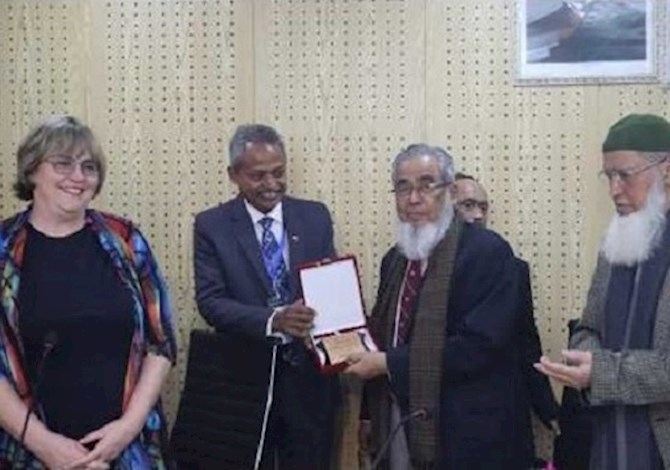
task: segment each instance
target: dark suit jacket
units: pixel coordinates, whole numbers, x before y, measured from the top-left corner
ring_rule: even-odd
[[[239,333],[267,345],[266,324],[273,310],[266,305],[271,293],[271,281],[266,272],[252,222],[245,208],[243,198],[237,197],[231,201],[198,214],[195,221],[194,244],[195,279],[196,299],[199,311],[206,321],[218,331],[229,333]],[[321,203],[285,197],[283,201],[283,216],[288,239],[290,268],[292,272],[292,301],[297,297],[298,289],[294,268],[302,263],[334,256],[332,221],[327,208]]]
[[[535,322],[529,268],[526,262],[517,257],[516,262],[519,273],[519,298],[521,315],[519,319],[520,325],[515,341],[520,349],[522,367],[524,379],[523,386],[519,393],[519,417],[523,424],[523,433],[518,434],[527,451],[527,461],[532,462],[534,458],[534,446],[530,411],[531,407],[546,427],[550,427],[550,421],[557,418],[558,408],[548,378],[535,369],[533,364],[537,363],[542,353],[542,349],[539,334]]]
[[[522,379],[518,351],[513,344],[515,331],[518,324],[517,282],[518,270],[510,247],[499,235],[473,224],[465,224],[456,257],[451,281],[445,343],[442,360],[443,366],[439,408],[439,421],[441,460],[439,469],[518,469],[521,455],[516,436],[520,430],[515,414],[515,393]],[[409,393],[409,347],[387,349],[387,359],[392,388],[404,413],[408,413]],[[390,253],[383,259],[381,270],[381,287],[388,280]]]
[[[196,216],[194,234],[194,254],[196,299],[200,315],[225,338],[226,351],[218,353],[225,356],[212,359],[226,363],[232,377],[244,377],[245,384],[232,383],[220,392],[221,400],[231,402],[227,412],[234,414],[243,409],[244,401],[266,396],[269,389],[272,359],[273,341],[266,337],[266,326],[273,309],[266,305],[271,295],[271,283],[264,266],[261,252],[252,221],[240,196],[219,206],[206,210]],[[330,431],[332,415],[331,405],[336,399],[337,382],[320,375],[301,342],[295,342],[291,347],[302,353],[303,359],[298,367],[287,367],[281,360],[277,359],[272,411],[281,410],[282,416],[289,416],[298,427],[310,435],[302,440],[310,447],[310,436]],[[291,272],[291,302],[300,295],[295,268],[302,263],[335,256],[332,223],[327,207],[321,203],[285,197],[283,201],[283,221],[288,239],[289,265]],[[259,440],[255,434],[260,432],[264,412],[247,416],[248,423],[239,431]],[[287,403],[296,409],[286,410]],[[281,436],[267,435],[270,440]]]

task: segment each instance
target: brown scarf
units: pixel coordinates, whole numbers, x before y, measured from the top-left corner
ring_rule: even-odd
[[[442,361],[446,328],[448,301],[454,262],[462,230],[462,222],[455,218],[445,236],[437,245],[430,255],[409,338],[410,358],[409,374],[410,386],[410,412],[422,409],[429,410],[432,419],[412,421],[408,438],[411,459],[414,468],[421,469],[435,468],[438,452],[440,387],[442,380]],[[404,278],[407,259],[396,250],[392,254],[388,276],[378,292],[377,302],[372,312],[370,323],[372,334],[383,349],[392,343],[398,299]],[[389,390],[386,377],[369,382],[369,405],[376,444],[380,445],[388,437],[390,422]]]

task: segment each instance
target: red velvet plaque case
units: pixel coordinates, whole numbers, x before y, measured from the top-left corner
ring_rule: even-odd
[[[356,260],[354,256],[346,256],[336,259],[303,265],[297,268],[305,304],[317,312],[311,337],[314,355],[322,372],[326,374],[338,372],[346,368],[346,358],[352,353],[378,350],[368,330],[361,291]]]

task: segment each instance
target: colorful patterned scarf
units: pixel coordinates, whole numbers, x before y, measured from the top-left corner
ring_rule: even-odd
[[[135,324],[124,387],[123,406],[125,411],[139,378],[144,357],[149,352],[167,357],[173,364],[176,358],[176,346],[172,324],[172,312],[166,285],[146,240],[140,232],[130,221],[105,213],[89,210],[86,214],[86,223],[94,230],[105,252],[109,255],[120,278],[130,289],[133,299]],[[0,288],[0,300],[3,310],[0,314],[0,380],[7,380],[27,406],[31,406],[33,399],[27,377],[24,359],[24,352],[18,327],[19,321],[18,295],[26,240],[26,227],[30,214],[30,209],[3,222],[0,231],[0,270],[2,277]],[[161,455],[161,447],[165,440],[166,424],[159,401],[148,415],[145,425],[140,434],[118,457],[117,468],[137,470],[166,468]],[[42,463],[8,434],[0,429],[0,469],[3,462],[9,462],[14,468],[43,469]],[[40,414],[39,403],[36,408]]]

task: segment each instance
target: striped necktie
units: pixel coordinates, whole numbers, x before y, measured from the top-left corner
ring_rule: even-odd
[[[267,273],[271,281],[273,290],[274,297],[271,302],[275,306],[286,305],[290,299],[289,274],[283,255],[283,243],[280,245],[277,241],[271,229],[273,223],[273,219],[269,217],[264,217],[259,222],[262,228],[261,248],[263,259]]]
[[[412,320],[422,282],[421,265],[421,260],[411,260],[408,264],[403,285],[399,304],[399,308],[397,332],[397,345],[399,346],[407,343],[411,326]]]

